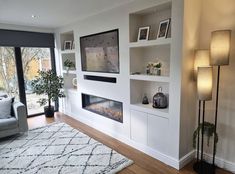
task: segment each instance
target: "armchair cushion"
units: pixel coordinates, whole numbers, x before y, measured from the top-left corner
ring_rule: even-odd
[[[16,118],[14,117],[10,117],[12,118],[0,119],[0,131],[6,130],[10,129],[15,128],[18,126],[18,122]]]
[[[10,118],[11,116],[12,100],[12,98],[4,98],[0,100],[0,119]]]

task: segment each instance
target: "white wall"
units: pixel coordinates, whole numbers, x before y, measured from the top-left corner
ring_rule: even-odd
[[[189,1],[185,1],[184,6],[184,18],[183,41],[183,53],[182,68],[182,72],[181,104],[180,139],[180,158],[186,155],[193,150],[192,139],[196,123],[196,108],[197,104],[196,93],[196,83],[193,77],[194,55],[194,50],[199,47],[199,34],[200,30],[201,8],[201,4],[202,0],[191,0]]]
[[[235,91],[234,93],[235,87],[235,30],[235,0],[202,0],[202,10],[200,28],[200,48],[209,49],[211,32],[215,30],[226,29],[232,29],[232,40],[230,56],[230,62],[229,66],[225,66],[221,67],[220,91],[219,98],[218,123],[218,127],[219,141],[217,149],[217,157],[228,161],[229,162],[233,162],[233,170],[235,173]],[[214,121],[215,99],[215,88],[216,84],[214,83],[213,100],[212,102],[206,102],[206,120]],[[214,68],[214,81],[216,83],[217,72],[216,68]],[[206,152],[209,153],[209,149],[206,149]]]

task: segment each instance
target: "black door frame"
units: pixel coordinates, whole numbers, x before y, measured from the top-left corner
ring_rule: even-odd
[[[18,82],[19,94],[20,101],[26,106],[26,112],[27,110],[27,103],[25,89],[24,76],[22,60],[21,47],[14,47],[15,56],[16,68]],[[55,55],[54,48],[50,48],[51,66],[52,70],[56,73],[56,68]],[[44,114],[44,112],[40,113],[38,113],[30,115],[29,116],[27,112],[27,118],[37,116]],[[55,111],[58,111],[59,105],[58,98],[55,102]]]

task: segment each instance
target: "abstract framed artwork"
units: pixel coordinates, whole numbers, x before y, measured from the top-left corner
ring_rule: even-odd
[[[82,67],[82,71],[94,72],[111,73],[119,73],[119,33],[118,28],[114,30],[108,31],[91,35],[80,37],[81,61]]]

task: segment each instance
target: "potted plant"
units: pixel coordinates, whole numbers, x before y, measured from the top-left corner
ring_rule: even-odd
[[[65,95],[62,89],[63,89],[64,84],[63,79],[61,76],[57,76],[55,72],[51,70],[47,71],[38,71],[39,76],[35,77],[37,78],[33,80],[32,83],[33,92],[37,94],[37,95],[41,95],[43,94],[47,96],[46,98],[40,98],[38,102],[40,105],[41,106],[48,104],[49,105],[44,107],[45,116],[48,117],[53,117],[54,115],[54,106],[51,105],[51,102],[57,100],[57,98],[61,98],[65,97]]]
[[[67,74],[69,70],[74,69],[75,69],[75,63],[68,59],[67,58],[64,62],[64,64],[63,64],[67,71]]]
[[[218,140],[218,135],[219,134],[215,133],[215,125],[211,123],[207,122],[204,122],[204,135],[207,136],[207,145],[209,148],[210,142],[210,138],[214,136],[215,136],[215,141],[216,139],[215,143],[217,144]],[[202,122],[194,132],[193,137],[193,147],[196,148],[196,140],[198,135],[202,130]],[[216,149],[216,144],[215,146],[215,151]]]
[[[154,75],[159,75],[160,76],[161,75],[161,71],[162,63],[158,62],[153,64],[154,70]]]

